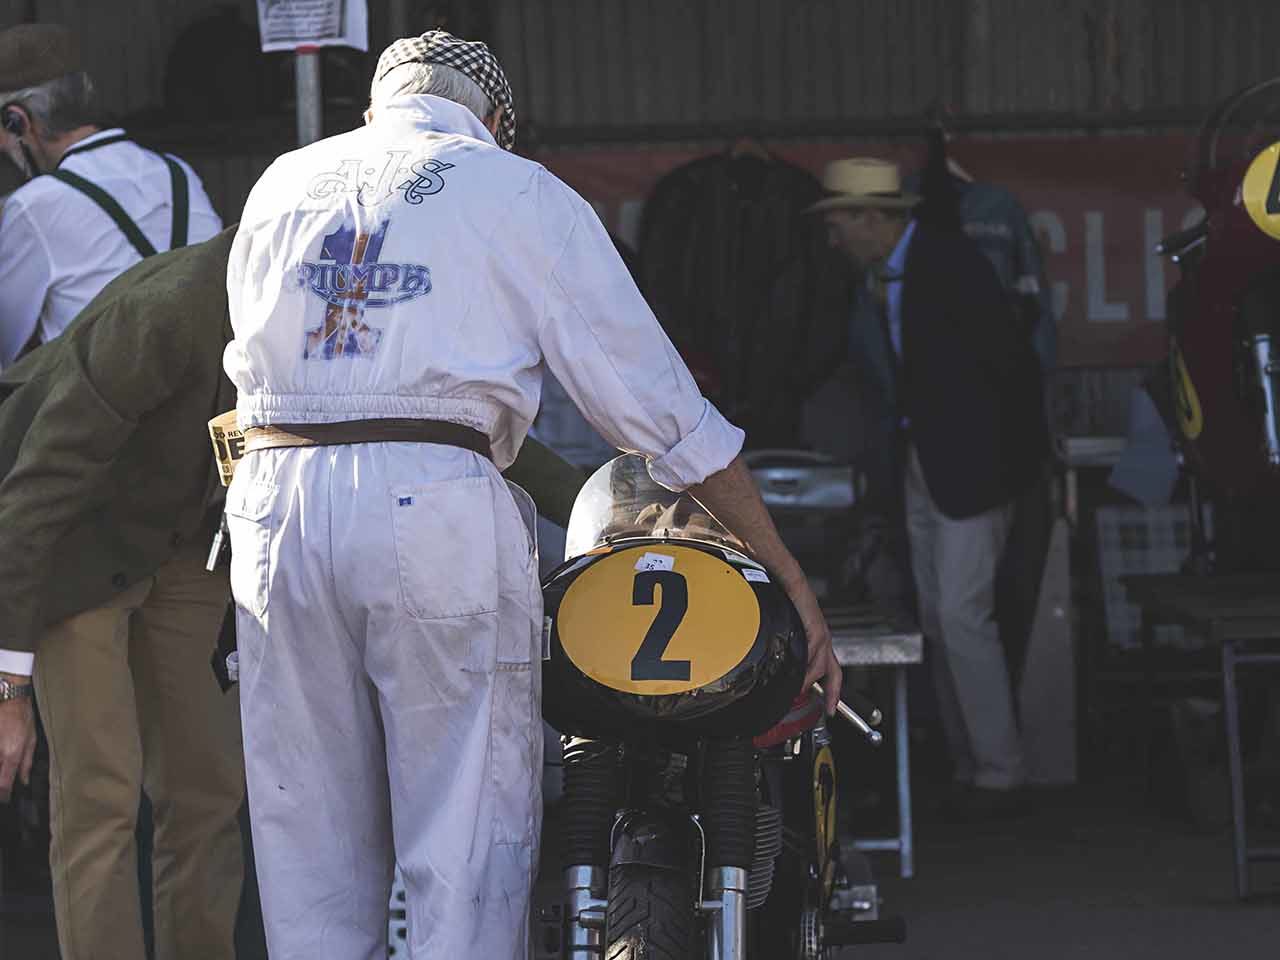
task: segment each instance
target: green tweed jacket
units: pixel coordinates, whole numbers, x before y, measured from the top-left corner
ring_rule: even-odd
[[[227,311],[226,270],[234,226],[206,242],[147,258],[108,285],[57,340],[41,346],[0,377],[0,648],[33,652],[46,625],[101,605],[127,587],[155,573],[185,543],[197,538],[204,545],[223,495],[207,430],[207,420],[235,406],[235,390],[222,371],[222,353],[232,334]],[[581,472],[530,439],[506,476],[528,489],[543,514],[563,525],[584,478]]]

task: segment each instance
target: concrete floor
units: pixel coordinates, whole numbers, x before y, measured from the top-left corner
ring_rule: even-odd
[[[892,876],[897,865],[889,855],[876,861],[887,913],[900,913],[909,921],[907,945],[852,948],[841,953],[841,960],[1150,960],[1269,960],[1280,957],[1280,865],[1254,867],[1253,875],[1260,894],[1251,903],[1237,904],[1232,890],[1229,835],[1196,833],[1181,820],[1152,815],[1132,787],[1090,787],[1041,797],[1031,815],[1010,825],[971,828],[926,821],[919,826],[917,877],[907,882]],[[0,915],[0,958],[7,960],[56,960],[51,911],[43,900],[6,903]]]
[[[1136,788],[1092,788],[1039,796],[1031,815],[1010,825],[973,828],[925,822],[918,831],[917,876],[908,882],[888,875],[897,866],[888,859],[877,863],[886,910],[908,918],[907,944],[845,950],[840,960],[1148,960],[1274,960],[1280,956],[1280,864],[1255,866],[1251,875],[1258,894],[1245,904],[1234,899],[1229,833],[1195,833],[1184,821],[1153,816],[1145,807]]]

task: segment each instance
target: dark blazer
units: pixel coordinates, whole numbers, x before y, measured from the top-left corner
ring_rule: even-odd
[[[222,353],[232,334],[227,309],[226,271],[234,227],[208,241],[145,259],[106,287],[59,338],[40,347],[0,376],[0,634],[0,648],[33,651],[45,626],[102,604],[123,589],[154,574],[185,541],[207,543],[224,494],[214,464],[207,420],[236,406],[235,389],[222,371]],[[582,473],[530,439],[506,476],[526,486],[543,513],[562,524],[584,479]]]
[[[973,516],[1013,499],[1035,478],[1049,449],[1039,361],[992,266],[968,237],[918,223],[907,254],[901,299],[903,356],[900,363],[888,342],[886,329],[868,295],[859,290],[851,336],[853,359],[860,378],[867,443],[866,466],[873,493],[901,486],[903,440],[897,433],[904,416],[910,425],[907,438],[916,448],[930,493],[941,511],[955,519]]]

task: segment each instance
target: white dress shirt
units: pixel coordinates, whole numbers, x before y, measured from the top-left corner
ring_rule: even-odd
[[[614,447],[646,455],[655,481],[681,490],[724,468],[740,450],[744,435],[707,402],[637,289],[603,226],[585,201],[540,165],[498,148],[484,126],[463,106],[432,96],[404,96],[377,107],[371,125],[280,157],[264,174],[247,201],[230,259],[228,279],[230,317],[236,336],[226,350],[224,367],[237,389],[240,426],[390,418],[444,419],[487,434],[498,468],[511,464],[537,411],[545,364],[595,428]]]
[[[11,364],[36,333],[41,343],[56,338],[106,284],[142,258],[112,219],[95,203],[77,189],[50,176],[38,176],[11,193],[0,211],[0,277],[4,278],[7,294],[0,302],[0,370]],[[89,180],[113,197],[158,251],[169,250],[173,215],[171,175],[161,156],[128,141],[98,144],[121,135],[123,130],[109,128],[75,143],[59,167]],[[222,225],[194,171],[179,159],[187,178],[189,197],[188,244],[204,241],[220,231]]]
[[[11,193],[0,211],[0,277],[4,278],[7,294],[0,302],[0,370],[12,364],[35,333],[42,343],[59,336],[76,316],[110,281],[142,259],[138,252],[104,210],[77,189],[50,176],[38,176]],[[59,166],[88,180],[109,193],[131,218],[158,252],[170,249],[173,210],[171,175],[161,156],[128,141],[100,144],[124,133],[119,129],[107,129],[76,142]],[[187,178],[189,202],[188,244],[207,240],[221,230],[221,223],[193,169],[179,159]],[[0,672],[31,675],[34,658],[32,653],[0,649]]]

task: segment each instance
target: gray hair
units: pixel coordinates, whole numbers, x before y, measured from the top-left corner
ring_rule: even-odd
[[[411,62],[402,64],[390,70],[371,86],[371,108],[395,96],[430,94],[450,100],[467,108],[482,121],[493,112],[493,104],[477,84],[458,70],[448,66],[429,63]]]
[[[0,95],[0,104],[15,104],[24,108],[30,115],[35,125],[48,135],[57,136],[95,121],[96,90],[88,74],[82,71],[65,75],[35,86]]]

